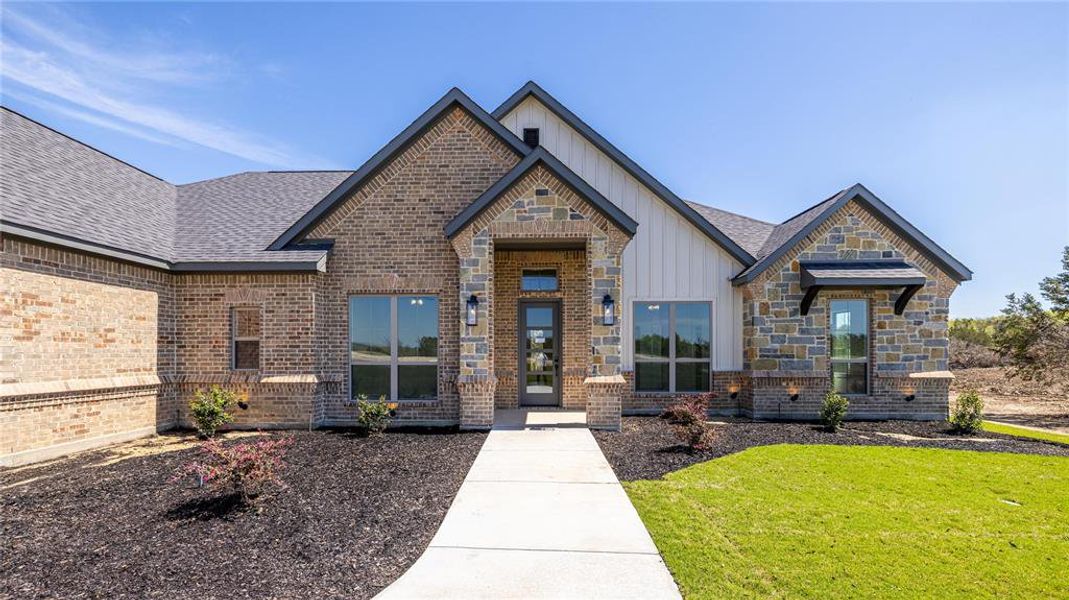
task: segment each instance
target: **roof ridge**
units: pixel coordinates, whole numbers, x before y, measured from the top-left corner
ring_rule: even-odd
[[[0,104],[0,108],[20,117],[82,146],[112,160],[127,166],[159,181],[174,186],[175,185],[156,175],[147,171],[144,169],[104,151],[88,143],[73,137],[22,113],[7,106]]]
[[[767,221],[766,221],[728,210],[693,200],[683,199],[689,204],[697,205],[709,209],[717,211],[758,223],[771,226],[775,226],[779,224]]]

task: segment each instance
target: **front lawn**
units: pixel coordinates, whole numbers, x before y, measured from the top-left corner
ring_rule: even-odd
[[[1005,424],[986,421],[983,424],[983,429],[988,432],[1014,436],[1045,441],[1069,445],[1069,435],[1053,432],[1041,431]]]
[[[687,598],[771,597],[989,597],[1046,598],[1069,596],[1069,458],[943,449],[782,444],[758,447],[688,467],[655,481],[626,482],[625,487]]]

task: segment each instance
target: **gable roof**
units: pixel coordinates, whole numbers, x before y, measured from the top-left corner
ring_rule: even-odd
[[[390,161],[436,122],[439,116],[455,105],[462,107],[475,119],[487,128],[520,156],[526,156],[531,150],[526,144],[473,101],[458,88],[454,87],[339,185],[289,227],[268,246],[268,250],[281,250],[293,243],[312,228],[363,183],[368,180]]]
[[[7,108],[0,107],[0,213],[5,232],[13,233],[20,228],[28,237],[35,232],[48,232],[62,239],[77,240],[87,246],[112,251],[125,251],[157,266],[170,260],[173,254],[176,215],[174,209],[176,187],[161,179]]]
[[[448,223],[444,229],[446,236],[451,238],[472,221],[521,178],[532,169],[541,164],[579,195],[585,199],[622,230],[633,236],[637,230],[638,223],[562,163],[544,148],[540,146],[533,150],[512,169],[496,182]]]
[[[732,281],[736,286],[750,282],[789,251],[851,200],[857,200],[870,209],[878,219],[900,236],[911,243],[928,258],[943,269],[958,283],[972,279],[972,271],[953,257],[898,214],[862,185],[859,183],[843,190],[775,227],[762,247],[758,261],[737,275]]]
[[[755,257],[699,213],[584,122],[534,82],[529,81],[492,112],[493,119],[500,120],[529,96],[533,96],[559,118],[581,134],[585,139],[613,160],[632,176],[745,266],[755,263]]]

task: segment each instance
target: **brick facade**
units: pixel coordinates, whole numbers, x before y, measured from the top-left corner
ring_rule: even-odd
[[[438,298],[438,378],[436,399],[400,402],[397,423],[489,427],[495,407],[516,407],[519,398],[518,309],[521,299],[551,299],[561,302],[561,405],[586,410],[591,427],[618,428],[621,413],[657,413],[675,399],[672,395],[635,393],[632,374],[621,371],[621,256],[631,237],[568,185],[541,158],[450,240],[443,227],[519,163],[519,154],[459,105],[454,103],[315,224],[304,238],[334,242],[322,273],[177,274],[4,236],[0,258],[0,464],[21,462],[189,423],[188,404],[196,390],[218,384],[246,395],[249,408],[235,411],[236,428],[309,427],[355,424],[356,410],[350,400],[349,297],[365,295],[426,295]],[[830,381],[828,301],[835,298],[866,298],[870,312],[869,394],[851,399],[850,417],[942,418],[947,413],[949,299],[956,286],[953,279],[854,200],[740,291],[743,299],[743,369],[710,373],[714,413],[773,418],[814,418]],[[902,259],[925,273],[928,283],[910,300],[903,315],[893,314],[897,289],[823,290],[807,315],[801,315],[801,260]],[[231,311],[249,308],[259,328],[259,364],[255,369],[234,370]],[[520,291],[523,268],[556,268],[561,286],[553,292]],[[618,317],[612,325],[602,323],[602,297],[614,298]],[[479,299],[477,325],[465,325],[466,302],[472,294]]]
[[[399,421],[441,423],[457,423],[459,407],[457,387],[460,333],[464,307],[454,302],[459,295],[459,261],[443,231],[445,224],[514,166],[519,157],[461,108],[454,108],[313,229],[309,238],[334,240],[334,247],[319,285],[317,306],[318,364],[320,373],[339,383],[325,387],[322,410],[323,422],[336,424],[353,423],[356,409],[348,405],[348,297],[353,295],[427,294],[439,298],[438,397],[435,401],[405,402],[398,409]]]
[[[517,322],[520,299],[553,299],[560,301],[562,363],[561,368],[562,404],[564,408],[582,410],[586,403],[584,381],[589,369],[588,361],[590,354],[590,322],[587,318],[589,289],[586,265],[586,252],[582,250],[497,250],[494,254],[494,271],[493,290],[495,306],[494,321],[494,370],[497,381],[495,393],[495,406],[499,408],[514,408],[518,406],[519,355]],[[556,270],[560,288],[555,291],[521,291],[520,280],[523,269],[548,268]]]
[[[43,459],[55,453],[136,436],[175,426],[174,395],[161,384],[174,374],[174,288],[169,276],[163,272],[32,243],[4,235],[0,257],[0,465]]]

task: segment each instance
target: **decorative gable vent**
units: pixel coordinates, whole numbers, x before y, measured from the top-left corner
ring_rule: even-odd
[[[539,128],[523,128],[523,140],[526,145],[532,148],[536,148],[539,144]]]
[[[549,196],[550,192],[548,188],[536,188],[535,191],[536,196]]]

